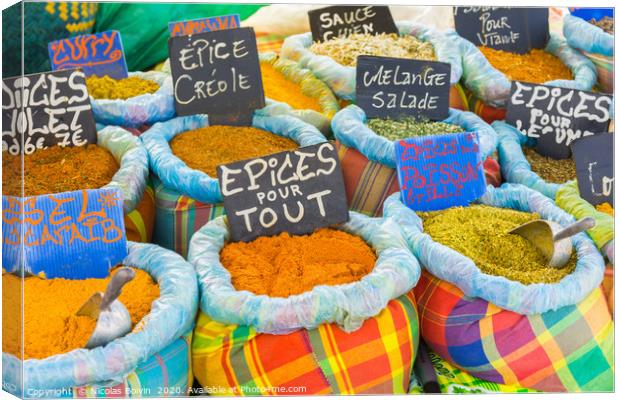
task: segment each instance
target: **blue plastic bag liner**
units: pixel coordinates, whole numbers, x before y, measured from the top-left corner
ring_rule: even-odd
[[[317,55],[308,49],[313,44],[311,31],[306,33],[289,36],[284,41],[281,51],[282,58],[292,59],[299,62],[301,67],[310,69],[318,78],[327,83],[337,96],[346,100],[355,100],[356,68],[351,66],[344,66],[327,56]],[[449,63],[451,67],[451,75],[450,82],[453,86],[460,80],[462,73],[461,55],[459,50],[449,38],[442,33],[428,27],[407,21],[396,22],[400,36],[412,35],[423,41],[432,43],[437,57],[437,61]]]
[[[337,112],[332,121],[332,130],[336,139],[345,146],[357,150],[372,161],[380,163],[392,168],[396,168],[395,142],[381,136],[372,131],[366,124],[366,114],[361,108],[355,105],[351,105]],[[497,134],[492,127],[475,114],[450,108],[448,118],[442,122],[462,126],[464,131],[477,132],[483,161],[496,150],[497,143]]]
[[[510,92],[511,82],[508,77],[492,66],[474,44],[462,38],[454,31],[448,31],[445,35],[450,43],[460,49],[463,68],[463,81],[466,87],[485,103],[495,107],[506,107]],[[585,56],[568,44],[566,40],[551,32],[545,51],[557,56],[572,72],[573,80],[556,80],[544,82],[545,85],[582,90],[591,90],[597,82],[597,73],[594,64]]]
[[[592,24],[581,18],[571,15],[566,15],[563,20],[563,33],[569,45],[575,48],[591,53],[600,54],[609,57],[613,57],[614,53],[614,37],[599,27]]]
[[[128,242],[128,255],[123,261],[123,265],[139,268],[149,273],[158,283],[160,290],[160,297],[153,302],[150,313],[140,321],[140,329],[115,340],[105,346],[92,349],[78,349],[44,359],[29,359],[22,362],[11,354],[2,352],[3,372],[3,387],[13,387],[19,396],[22,368],[23,364],[24,394],[29,397],[49,397],[49,393],[56,391],[85,385],[100,384],[109,386],[123,382],[124,377],[155,353],[159,352],[178,338],[193,328],[195,315],[197,311],[198,291],[195,271],[189,263],[175,253],[151,244]]]
[[[571,237],[578,258],[575,271],[558,282],[551,284],[540,283],[527,285],[499,276],[489,275],[481,272],[471,259],[451,249],[432,240],[428,234],[423,233],[422,220],[399,200],[398,194],[392,194],[384,203],[384,215],[395,220],[401,228],[412,251],[425,269],[438,278],[453,284],[463,291],[466,296],[483,299],[499,307],[524,315],[540,314],[567,306],[577,304],[601,284],[606,264],[592,240],[583,232]],[[504,184],[499,189],[489,185],[485,194],[479,199],[479,203],[496,207],[509,208],[521,211],[539,213],[541,218],[551,220],[564,226],[574,222],[574,218],[555,205],[552,200],[522,185],[514,184]]]
[[[96,122],[107,125],[115,125],[136,128],[145,124],[149,125],[156,122],[168,120],[176,115],[174,103],[172,79],[170,75],[162,72],[152,71],[146,72],[130,72],[128,77],[136,77],[156,82],[160,87],[155,93],[136,96],[128,99],[95,99],[91,96],[91,105],[94,116]]]
[[[534,147],[536,144],[536,139],[523,135],[517,128],[502,121],[494,121],[491,126],[497,133],[499,138],[497,147],[502,176],[506,182],[521,184],[543,194],[551,199],[555,199],[557,192],[562,185],[555,183],[548,183],[532,170],[530,164],[523,153],[522,146]]]
[[[218,180],[201,171],[190,168],[180,159],[174,155],[169,145],[170,141],[177,135],[186,131],[208,126],[208,115],[195,115],[184,117],[178,117],[163,123],[157,123],[140,136],[148,152],[150,164],[153,171],[166,187],[201,202],[210,203],[220,203],[222,199]],[[268,107],[255,111],[252,124],[253,127],[265,130],[293,140],[302,147],[325,142],[325,137],[313,126],[293,117],[284,115],[271,115],[273,111]]]
[[[219,217],[209,222],[194,234],[191,241],[188,259],[197,270],[201,296],[200,310],[213,319],[224,324],[235,324],[251,326],[259,333],[284,334],[300,329],[313,329],[324,323],[337,323],[345,332],[352,332],[359,328],[365,320],[376,315],[385,308],[388,302],[408,292],[417,282],[421,273],[419,264],[408,248],[398,226],[390,219],[372,218],[350,211],[350,221],[335,227],[359,236],[373,248],[377,255],[377,260],[372,272],[356,282],[335,286],[320,285],[307,292],[285,298],[274,298],[264,295],[256,295],[248,291],[238,291],[232,286],[230,274],[220,262],[220,251],[230,238],[230,231],[226,217]]]
[[[60,277],[70,279],[101,278],[108,276],[110,268],[122,261],[127,254],[123,210],[120,190],[108,188],[72,191],[57,194],[26,197],[2,196],[3,213],[2,224],[3,235],[2,256],[2,266],[8,271],[21,271],[22,265],[27,274],[44,276],[48,278]]]

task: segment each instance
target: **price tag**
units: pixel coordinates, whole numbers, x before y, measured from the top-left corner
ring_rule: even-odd
[[[536,151],[542,155],[558,159],[570,158],[571,153],[570,146],[571,142],[582,137],[591,136],[598,132],[606,132],[610,118],[609,110],[611,105],[612,97],[608,95],[584,91],[532,84],[513,80],[507,108],[506,122],[516,127],[525,135],[537,139]]]
[[[252,110],[264,107],[265,101],[255,36],[253,28],[239,28],[208,32],[193,35],[172,37],[169,40],[169,49],[171,70],[174,83],[174,95],[177,114],[181,116],[197,114],[249,114]]]
[[[340,37],[346,37],[354,33],[369,34],[392,33],[398,34],[398,30],[394,22],[388,6],[332,6],[314,10],[308,12],[313,41],[317,42],[321,42]]]
[[[106,277],[110,269],[122,261],[127,256],[127,249],[123,215],[122,196],[118,188],[77,191],[21,198],[22,197],[2,196],[3,208],[2,212],[3,250],[2,259],[3,267],[8,271],[18,270],[21,263],[21,248],[24,252],[24,267],[27,272],[35,275],[42,273],[48,278],[60,277],[74,279],[96,278]]]
[[[450,71],[450,64],[439,62],[384,57],[366,56],[360,56],[357,61],[356,78],[356,104],[365,111],[368,118],[384,117],[398,118],[404,116],[411,116],[433,120],[442,120],[448,117],[449,111]]]
[[[107,76],[114,79],[121,79],[129,77],[123,49],[120,32],[112,30],[98,33],[82,35],[55,41],[49,43],[48,48],[52,69],[52,71],[70,69],[81,68],[86,76],[96,75],[100,77]]]
[[[218,178],[233,240],[248,242],[260,236],[270,236],[285,232],[295,235],[308,234],[321,227],[348,221],[348,209],[341,167],[335,146],[329,142],[257,158],[218,166]]]
[[[205,18],[191,20],[172,22],[169,23],[169,31],[171,37],[190,35],[200,33],[235,28],[240,27],[240,14],[231,14],[227,15]]]
[[[579,139],[573,142],[571,146],[573,159],[575,163],[577,174],[577,178],[580,196],[593,205],[597,205],[606,202],[613,205],[613,186],[614,182],[613,159],[613,134],[607,133],[600,133],[595,135]]]
[[[465,206],[485,193],[486,185],[483,167],[483,161],[479,147],[479,141],[477,132],[462,132],[460,133],[410,138],[403,140],[397,141],[395,148],[397,164],[397,170],[402,201],[410,208],[416,211],[427,211],[440,210],[455,206]]]
[[[68,146],[80,146],[90,143],[97,143],[96,126],[92,112],[84,74],[80,69],[48,72],[3,79],[2,84],[2,148],[14,156],[22,153],[30,154],[37,150],[56,145],[63,147]]]

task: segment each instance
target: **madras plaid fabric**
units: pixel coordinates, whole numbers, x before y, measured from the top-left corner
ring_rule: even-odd
[[[459,288],[424,272],[414,291],[420,310],[421,335],[433,351],[452,364],[476,377],[493,382],[555,392],[572,391],[613,391],[613,324],[601,288],[597,289],[578,304],[542,314],[527,316],[501,309],[479,298],[467,299]]]
[[[498,120],[504,120],[506,113],[506,108],[500,108],[485,104],[482,100],[477,97],[468,89],[464,89],[465,94],[466,98],[466,102],[469,111],[473,112],[479,116],[488,123]]]
[[[603,281],[601,286],[606,298],[612,319],[614,312],[614,266],[609,263],[606,267],[604,276]]]
[[[153,180],[156,212],[155,217],[155,229],[153,237],[154,243],[178,253],[186,258],[191,237],[197,230],[209,221],[225,213],[223,203],[214,204],[202,203],[165,187],[161,181],[153,176]]]
[[[211,394],[230,395],[290,395],[379,393],[383,394],[406,393],[408,388],[419,339],[418,316],[413,293],[409,293],[397,299],[390,301],[385,309],[376,316],[365,321],[361,328],[351,333],[346,333],[333,324],[325,324],[313,330],[299,330],[285,335],[259,334],[252,327],[222,324],[211,319],[201,312],[196,325],[192,347],[193,372],[198,382]]]
[[[112,386],[104,386],[96,385],[73,388],[73,397],[77,398],[134,397],[175,397],[188,395],[193,382],[191,367],[190,342],[191,344],[191,332],[174,341],[160,352],[153,355],[144,362],[138,365],[136,369],[127,375],[122,383]]]
[[[155,201],[153,188],[151,184],[148,184],[141,200],[136,209],[125,215],[124,219],[127,238],[129,240],[139,242],[149,243],[151,242],[155,219]]]

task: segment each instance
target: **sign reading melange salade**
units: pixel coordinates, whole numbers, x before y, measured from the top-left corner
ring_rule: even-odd
[[[332,143],[327,142],[290,151],[281,152],[266,156],[218,166],[217,173],[224,204],[233,240],[248,242],[260,236],[270,236],[285,232],[295,235],[309,234],[318,228],[347,221],[349,216],[343,177],[336,149]]]
[[[181,21],[171,22],[169,24],[169,28],[170,36],[174,37],[177,36],[191,35],[199,33],[240,27],[240,14],[229,14],[231,15],[216,16],[212,17]]]
[[[576,168],[579,191],[579,195],[591,204],[596,205],[607,202],[613,206],[614,195],[613,191],[614,185],[614,170],[613,159],[614,135],[607,132],[575,140],[571,145],[572,155]]]
[[[357,58],[356,77],[356,104],[364,110],[368,118],[398,118],[404,116],[433,120],[442,120],[448,117],[449,109],[450,76],[451,70],[450,64],[441,62],[386,57],[366,56],[361,56]]]
[[[394,33],[398,35],[398,31],[388,6],[359,6],[332,6],[313,10],[308,12],[309,20],[313,41],[321,42],[340,37],[346,37],[353,33],[368,34]]]

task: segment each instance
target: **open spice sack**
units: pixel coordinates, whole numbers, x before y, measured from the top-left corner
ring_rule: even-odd
[[[451,67],[451,83],[450,102],[452,107],[464,109],[462,90],[455,86],[461,78],[462,69],[461,62],[461,55],[450,39],[441,33],[430,28],[414,23],[401,21],[396,23],[400,36],[393,34],[382,34],[374,36],[367,34],[353,34],[348,37],[332,39],[321,43],[313,43],[312,36],[310,32],[290,36],[286,38],[282,46],[281,57],[299,62],[303,68],[309,68],[316,76],[327,84],[340,99],[355,101],[356,69],[356,60],[358,55],[372,55],[376,56],[434,60],[449,63]]]
[[[136,275],[124,288],[119,299],[126,307],[131,317],[132,329],[129,333],[106,344],[90,349],[84,348],[95,327],[96,321],[89,317],[75,314],[82,304],[94,293],[105,289],[110,279],[46,279],[35,276],[20,277],[9,273],[3,273],[3,387],[14,395],[33,398],[78,397],[117,397],[187,395],[193,381],[190,363],[190,350],[191,334],[197,309],[198,291],[195,270],[179,255],[154,245],[128,242],[128,254],[121,264],[134,270]]]
[[[97,144],[89,144],[84,146],[68,147],[55,146],[37,151],[23,157],[24,193],[26,197],[85,189],[108,188],[117,188],[121,191],[125,216],[125,226],[128,240],[148,243],[151,239],[155,214],[152,190],[148,185],[148,158],[146,150],[139,139],[123,128],[115,126],[108,126],[97,131]],[[22,178],[22,157],[11,155],[5,152],[2,157],[3,167],[3,195],[21,196]]]
[[[378,219],[351,212],[349,222],[317,230],[308,235],[291,235],[285,232],[275,236],[258,238],[248,243],[232,242],[227,217],[219,217],[207,223],[192,238],[188,259],[197,270],[201,295],[200,311],[192,345],[193,374],[202,387],[223,387],[223,394],[250,395],[258,393],[311,395],[316,394],[406,393],[418,345],[418,314],[411,290],[420,276],[419,264],[408,249],[397,225],[391,219]],[[302,392],[290,391],[302,386]]]
[[[219,125],[210,126],[206,114],[175,118],[166,122],[155,124],[140,137],[148,152],[151,167],[154,177],[156,208],[156,228],[153,242],[186,256],[191,236],[208,221],[224,213],[220,189],[216,174],[217,165],[325,142],[325,137],[313,126],[297,118],[286,115],[272,115],[271,105],[255,112],[251,127],[228,126]]]
[[[550,392],[607,391],[613,389],[613,323],[600,285],[605,266],[602,256],[587,235],[580,233],[570,238],[575,251],[568,263],[560,268],[548,267],[544,259],[531,242],[520,236],[508,233],[513,228],[531,220],[543,218],[565,226],[573,222],[573,218],[554,204],[552,200],[522,185],[505,183],[501,188],[488,187],[486,193],[473,205],[417,214],[402,203],[396,194],[386,200],[384,215],[397,221],[423,269],[423,274],[414,291],[420,312],[421,335],[428,346],[444,360],[476,377],[493,382]]]
[[[484,166],[487,184],[500,185],[499,164],[491,157],[497,145],[497,134],[493,129],[475,114],[450,108],[448,119],[439,122],[421,121],[405,118],[399,120],[381,119],[367,119],[365,112],[359,106],[351,105],[336,114],[332,122],[332,128],[339,147],[339,155],[342,165],[348,201],[351,209],[373,216],[378,216],[382,214],[384,200],[393,193],[399,191],[399,186],[396,169],[395,141],[410,137],[459,132],[478,132],[482,157],[485,161]]]
[[[89,76],[86,80],[91,100],[92,111],[96,122],[107,125],[116,125],[131,128],[135,128],[161,121],[166,121],[176,115],[174,103],[172,78],[168,74],[154,71],[146,72],[130,72],[128,78],[116,80],[107,76],[101,77],[95,75]]]

